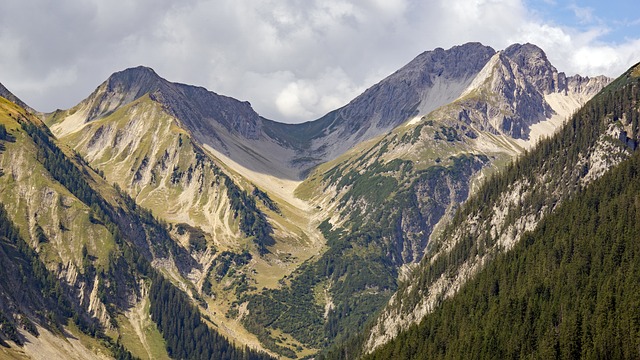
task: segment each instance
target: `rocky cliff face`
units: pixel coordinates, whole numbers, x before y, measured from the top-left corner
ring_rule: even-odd
[[[456,99],[462,87],[477,75],[477,74],[495,52],[492,48],[476,43],[470,43],[460,46],[456,46],[448,50],[438,49],[422,53],[402,68],[369,89],[342,108],[336,111],[333,125],[345,125],[339,136],[349,138],[355,133],[361,136],[371,128],[376,128],[380,131],[393,128],[412,117],[429,112]]]
[[[579,105],[603,88],[611,80],[605,77],[587,78],[576,76],[567,78],[564,73],[559,73],[550,63],[541,49],[534,45],[528,44],[522,45],[516,44],[494,55],[487,63],[472,83],[452,105],[442,109],[441,117],[455,117],[468,123],[475,123],[479,129],[497,134],[505,134],[516,139],[531,140],[531,129],[533,125],[549,120],[555,116],[566,118],[577,106],[573,105],[570,109],[557,103],[557,98]],[[535,138],[541,134],[534,134]]]

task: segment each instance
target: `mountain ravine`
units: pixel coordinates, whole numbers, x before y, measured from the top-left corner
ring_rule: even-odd
[[[24,175],[44,161],[35,144],[24,162],[5,156],[0,182],[21,174],[20,197],[3,191],[3,204],[24,238],[44,264],[60,278],[86,273],[90,261],[97,270],[95,277],[68,285],[84,289],[69,299],[79,299],[87,318],[125,350],[138,357],[189,357],[201,342],[184,345],[170,334],[174,321],[157,315],[174,308],[169,302],[191,303],[181,309],[194,318],[193,327],[218,340],[218,334],[237,343],[287,358],[311,357],[363,330],[374,314],[386,308],[366,340],[370,349],[427,313],[407,309],[431,309],[439,303],[422,292],[396,312],[395,302],[413,287],[398,281],[415,275],[424,264],[448,254],[462,236],[449,227],[462,202],[480,190],[487,179],[512,168],[513,159],[530,155],[534,146],[559,130],[571,115],[611,81],[605,77],[567,76],[555,69],[541,49],[531,44],[515,44],[499,52],[477,42],[446,49],[436,49],[422,54],[345,105],[316,120],[300,124],[284,124],[262,118],[251,105],[201,88],[167,81],[146,66],[117,71],[76,107],[40,115],[48,128],[38,125],[81,172],[102,202],[67,189],[76,186],[46,175],[29,178]],[[495,220],[488,220],[506,249],[518,239],[516,234],[534,225],[549,209],[527,208],[517,217],[504,215],[514,196],[536,184],[532,179],[512,178],[512,194],[489,203]],[[579,157],[590,171],[569,171],[553,185],[559,190],[564,182],[589,181],[627,155],[606,140],[628,130],[613,127]],[[442,285],[442,293],[452,295],[475,270],[476,263],[462,261],[449,270],[460,279]],[[93,294],[99,283],[123,286],[122,296],[110,296]],[[113,253],[125,252],[137,255],[116,266]],[[570,190],[544,195],[561,203]],[[121,279],[114,269],[142,268]],[[37,121],[28,107],[20,113]],[[67,237],[73,237],[73,249],[67,249]],[[22,103],[0,88],[11,102]],[[50,241],[38,244],[41,232]],[[231,348],[240,357],[247,350]],[[481,265],[493,259],[487,254]],[[398,320],[398,314],[414,314]],[[75,208],[82,216],[69,213]],[[73,235],[85,227],[86,233]]]

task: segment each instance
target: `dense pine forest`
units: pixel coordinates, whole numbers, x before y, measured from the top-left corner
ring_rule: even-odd
[[[237,348],[226,339],[213,330],[202,320],[196,307],[192,305],[186,295],[161,276],[155,276],[150,290],[151,296],[151,305],[150,310],[152,318],[157,324],[165,340],[168,352],[171,357],[177,359],[226,359],[253,360],[272,359],[268,355],[246,348]]]
[[[49,271],[39,258],[37,253],[20,237],[18,228],[11,222],[3,204],[0,202],[0,265],[3,270],[4,275],[0,281],[0,286],[3,290],[3,296],[0,296],[0,346],[8,346],[5,340],[10,340],[21,346],[25,343],[24,337],[18,332],[18,328],[22,328],[34,336],[40,336],[34,320],[42,326],[60,332],[65,331],[61,326],[72,320],[81,331],[100,340],[103,345],[111,351],[115,359],[122,360],[130,360],[135,358],[121,344],[106,336],[96,322],[91,319],[87,313],[76,304],[70,296],[70,291],[53,273]]]

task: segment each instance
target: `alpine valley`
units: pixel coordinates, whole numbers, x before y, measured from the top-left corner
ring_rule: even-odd
[[[300,124],[286,124],[260,117],[250,104],[197,87],[167,81],[145,66],[116,72],[72,109],[39,114],[0,84],[0,264],[0,358],[130,359],[413,358],[561,358],[640,358],[639,219],[639,132],[640,65],[617,78],[569,76],[557,71],[538,46],[518,43],[499,51],[475,42],[447,49],[428,50],[342,107],[316,120]]]

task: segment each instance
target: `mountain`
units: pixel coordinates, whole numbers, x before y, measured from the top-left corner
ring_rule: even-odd
[[[331,160],[359,143],[386,133],[412,117],[425,114],[456,99],[469,84],[495,52],[492,48],[476,43],[469,43],[446,50],[440,48],[422,53],[405,66],[370,88],[343,107],[332,112],[315,121],[293,125],[273,123],[265,129],[279,139],[288,139],[292,143],[302,143],[303,155],[299,155],[299,160],[307,158],[313,165]]]
[[[402,277],[424,256],[433,232],[438,233],[440,222],[454,215],[458,207],[482,180],[488,177],[561,126],[565,118],[610,81],[603,77],[589,79],[576,76],[556,87],[544,87],[538,84],[553,83],[553,78],[566,79],[548,61],[540,49],[531,45],[515,45],[506,50],[495,53],[455,100],[424,115],[411,118],[387,133],[370,141],[363,142],[335,159],[317,167],[296,190],[297,195],[320,207],[326,216],[322,229],[330,247],[315,263],[303,268],[287,287],[249,299],[249,311],[257,316],[247,321],[249,328],[278,327],[290,333],[299,332],[304,322],[307,342],[324,337],[339,342],[348,334],[354,334],[370,315],[376,312],[396,289],[398,277]],[[301,294],[322,291],[324,299],[306,298]],[[517,62],[545,68],[545,72],[521,65]],[[315,347],[324,347],[327,343],[313,342]],[[382,327],[383,334],[391,333]]]
[[[637,147],[639,135],[637,126],[638,110],[633,100],[638,86],[633,69],[610,85],[571,117],[568,124],[554,137],[541,141],[539,145],[484,183],[438,234],[432,235],[427,252],[421,262],[407,277],[356,348],[362,345],[367,353],[392,339],[401,331],[422,320],[449,298],[455,299],[459,291],[472,279],[502,253],[518,246],[522,238],[529,236],[528,232],[541,227],[548,215],[561,210],[564,202],[582,194],[587,186],[633,155]]]
[[[319,251],[323,245],[322,236],[317,228],[319,221],[312,216],[315,209],[286,192],[294,183],[285,176],[277,178],[252,172],[251,178],[236,171],[239,166],[200,139],[220,138],[230,150],[235,141],[251,141],[251,134],[234,125],[252,116],[247,104],[190,86],[171,83],[160,78],[149,68],[134,68],[115,74],[97,88],[93,94],[72,109],[49,114],[47,120],[53,133],[79,153],[111,183],[115,184],[142,206],[167,223],[178,244],[197,264],[186,273],[173,275],[193,287],[194,295],[203,298],[201,311],[216,322],[226,324],[220,330],[222,334],[241,343],[260,347],[258,340],[227,314],[237,307],[238,297],[245,292],[255,292],[278,286],[278,281]],[[261,157],[252,148],[243,145],[243,153]],[[215,113],[224,117],[219,124],[215,118],[204,117]],[[211,108],[198,105],[198,101],[207,102]],[[178,267],[187,267],[176,258]],[[261,166],[270,167],[263,158]]]
[[[114,74],[76,107],[45,115],[46,123],[61,142],[73,149],[110,183],[167,224],[169,237],[181,257],[150,260],[181,285],[199,306],[198,310],[219,326],[220,333],[240,343],[264,348],[288,357],[307,357],[360,331],[373,314],[383,308],[398,288],[398,278],[405,278],[424,256],[432,256],[441,242],[438,236],[462,204],[483,182],[561,127],[567,118],[611,80],[604,77],[568,77],[555,69],[538,46],[517,44],[499,52],[474,42],[446,50],[438,49],[424,53],[344,106],[317,120],[301,124],[282,124],[259,117],[247,103],[219,95],[202,88],[169,82],[148,68],[138,67]]]
[[[490,180],[465,206],[440,239],[441,255],[427,258],[396,295],[383,315],[385,332],[389,332],[389,316],[408,316],[420,321],[364,358],[370,359],[482,358],[511,358],[525,355],[537,358],[634,358],[638,356],[637,304],[640,300],[636,283],[628,279],[637,278],[638,236],[638,208],[640,157],[637,147],[640,136],[638,129],[640,76],[640,65],[635,65],[573,116],[568,126],[552,139],[545,141],[503,173]],[[464,275],[455,268],[465,270],[466,282],[450,283]],[[416,319],[417,308],[422,308],[423,315]]]
[[[54,138],[42,121],[30,112],[0,96],[0,261],[5,272],[0,285],[0,339],[2,356],[24,358],[120,358],[215,357],[224,355],[231,358],[271,358],[267,355],[243,348],[237,348],[214,330],[178,286],[186,288],[179,280],[198,268],[198,264],[179,243],[170,230],[116,187],[111,186],[77,154]],[[180,324],[181,330],[188,340],[176,339],[176,324]],[[163,309],[168,306],[176,310],[172,312]],[[175,283],[165,280],[163,276],[171,278]]]

